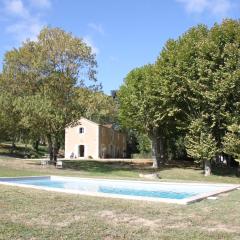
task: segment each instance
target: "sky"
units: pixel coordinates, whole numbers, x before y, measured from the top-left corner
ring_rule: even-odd
[[[1,70],[5,52],[15,47],[21,46],[22,41],[28,39],[35,40],[39,32],[44,26],[55,27],[59,27],[74,35],[83,39],[92,49],[95,54],[98,63],[97,74],[98,81],[102,83],[104,92],[110,94],[111,90],[118,89],[123,83],[125,77],[132,69],[154,62],[157,58],[166,41],[170,38],[175,39],[191,27],[201,23],[211,27],[216,22],[220,23],[225,18],[240,19],[240,0],[7,0],[0,0],[0,52]]]

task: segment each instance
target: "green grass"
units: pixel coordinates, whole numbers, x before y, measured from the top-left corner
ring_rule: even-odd
[[[240,202],[240,191],[235,191],[228,194],[215,201],[206,200],[187,206],[182,206],[170,204],[157,203],[90,197],[56,193],[12,187],[1,186],[0,203],[0,239],[75,239],[137,239],[202,239],[238,239],[240,236],[240,210],[239,206]]]
[[[150,240],[161,239],[165,240],[180,239],[210,239],[240,239],[240,194],[239,190],[220,195],[217,200],[206,200],[186,206],[171,204],[93,197],[58,193],[0,185],[0,240],[17,239],[25,240],[34,239],[74,239],[95,240],[102,239],[107,240],[114,239],[118,240],[123,239],[142,239]],[[148,164],[124,163],[117,162],[103,163],[92,161],[66,161],[63,169],[56,169],[52,166],[43,169],[37,161],[33,161],[5,159],[0,161],[0,176],[49,175],[79,176],[84,177],[127,178],[139,179],[138,174],[152,172]],[[235,177],[232,172],[225,171],[224,176],[220,176],[218,171],[215,175],[205,178],[201,169],[186,164],[181,167],[177,164],[170,164],[160,170],[161,180],[198,181],[240,183],[240,179]]]
[[[139,174],[141,173],[145,174],[149,173],[158,172],[161,178],[160,181],[193,181],[212,182],[235,183],[240,183],[240,179],[234,175],[234,170],[224,169],[223,168],[219,170],[215,169],[214,174],[208,177],[204,177],[202,169],[201,169],[188,163],[176,163],[168,164],[163,168],[156,171],[151,168],[151,163],[147,162],[117,162],[113,161],[107,162],[102,162],[90,160],[86,161],[79,161],[75,160],[71,161],[64,161],[63,165],[65,169],[57,169],[53,166],[48,166],[45,168],[41,167],[40,161],[19,159],[0,159],[0,177],[9,176],[44,175],[59,175],[68,176],[91,177],[116,178],[128,178],[139,179]]]
[[[39,146],[39,147],[38,151],[34,150],[31,145],[26,145],[21,143],[17,143],[15,148],[13,150],[12,145],[12,144],[8,142],[4,142],[6,143],[0,143],[0,157],[3,158],[4,156],[9,157],[23,158],[27,156],[27,158],[40,158],[47,154],[47,147],[45,146]]]

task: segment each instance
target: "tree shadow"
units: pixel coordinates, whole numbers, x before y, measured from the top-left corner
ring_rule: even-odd
[[[63,162],[63,165],[64,169],[70,169],[78,171],[84,171],[96,173],[105,173],[117,171],[134,171],[138,172],[141,171],[148,172],[152,171],[151,167],[151,163],[142,163],[131,162],[113,161],[109,161],[105,162],[90,160],[74,160],[70,161],[68,160]]]
[[[202,169],[201,166],[200,166],[192,161],[180,160],[176,161],[172,160],[173,161],[169,161],[166,163],[160,168],[164,169],[162,170],[175,168],[184,169],[200,170]]]
[[[216,167],[212,168],[212,174],[218,176],[234,177],[238,177],[236,176],[237,170],[238,169],[234,167],[230,167],[225,166],[221,167]]]
[[[127,162],[119,161],[111,161],[111,160],[104,162],[92,160],[68,160],[63,162],[63,165],[64,169],[70,169],[78,171],[96,172],[104,173],[116,171],[129,171],[145,173],[153,173],[174,168],[189,169],[200,170],[201,168],[193,163],[188,161],[176,162],[169,162],[160,167],[160,169],[156,169],[152,168],[152,162],[150,161],[131,161]]]
[[[127,172],[131,171],[136,173],[140,173],[147,174],[159,172],[166,170],[170,170],[175,168],[182,169],[187,169],[195,171],[201,171],[202,175],[204,175],[203,168],[198,165],[192,162],[186,161],[175,161],[169,162],[157,169],[152,168],[152,162],[148,161],[144,162],[145,161],[131,161],[127,162],[121,161],[112,161],[110,160],[105,162],[101,161],[91,160],[63,160],[63,169],[76,171],[80,171],[92,173],[110,173],[122,171],[123,172]],[[221,176],[232,177],[236,177],[236,169],[227,167],[213,167],[212,170],[212,175]],[[26,164],[36,165],[40,165],[40,162],[29,162]]]
[[[12,147],[11,144],[5,144],[1,143],[0,146],[0,156],[2,156],[12,158],[38,158],[43,156],[46,154],[46,150],[45,147],[39,146],[38,152],[30,147],[20,146],[15,145],[17,146]]]
[[[161,168],[161,170],[164,170],[174,168],[185,169],[189,169],[199,171],[201,171],[202,175],[204,175],[204,171],[203,167],[198,164],[197,164],[192,161],[172,161],[174,162],[170,162]],[[238,177],[236,176],[237,168],[235,167],[231,167],[224,165],[218,166],[214,166],[213,164],[212,169],[212,175],[218,176],[233,177]]]

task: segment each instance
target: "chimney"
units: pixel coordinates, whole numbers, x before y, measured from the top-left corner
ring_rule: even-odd
[[[117,96],[117,90],[111,90],[111,96],[114,100]]]

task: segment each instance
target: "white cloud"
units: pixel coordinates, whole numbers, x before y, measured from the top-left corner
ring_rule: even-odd
[[[92,38],[88,35],[84,37],[83,36],[83,41],[89,46],[91,47],[93,53],[95,54],[99,54],[99,50],[95,45],[93,42]]]
[[[21,0],[8,0],[10,1],[5,1],[5,12],[8,14],[14,15],[26,18],[27,17],[29,17],[29,13],[27,9],[24,6]]]
[[[104,30],[101,24],[91,23],[89,23],[88,26],[95,31],[103,35],[105,34]]]
[[[8,19],[9,24],[6,26],[5,31],[13,37],[17,42],[17,44],[28,39],[35,40],[41,29],[45,25],[46,25],[44,21],[39,17],[42,15],[44,9],[49,8],[51,4],[50,0],[29,0],[28,4],[27,6],[27,1],[19,0],[5,0],[4,5],[5,5],[4,12],[5,17]]]
[[[34,40],[32,41],[36,40],[38,34],[43,26],[43,22],[42,24],[38,19],[33,20],[29,21],[23,21],[9,25],[6,29],[7,33],[14,35],[15,39],[19,42],[22,42],[26,40],[27,39]]]
[[[226,15],[231,9],[233,5],[232,5],[230,1],[224,0],[218,1],[218,5],[217,3],[212,9],[212,12],[217,15]]]
[[[231,0],[177,0],[177,2],[182,3],[184,6],[185,10],[189,13],[194,13],[201,14],[205,12],[207,12],[213,15],[218,16],[222,16],[220,17],[226,16],[233,6],[233,5],[231,2]]]
[[[38,8],[49,8],[51,7],[51,3],[50,0],[29,0],[31,5]]]

